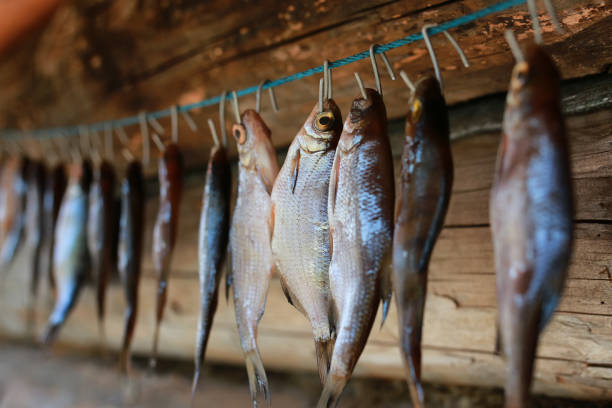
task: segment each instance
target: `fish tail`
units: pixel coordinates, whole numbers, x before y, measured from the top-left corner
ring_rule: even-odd
[[[121,374],[126,377],[128,376],[130,369],[130,357],[129,348],[124,347],[121,351],[120,355],[119,368]]]
[[[382,329],[385,321],[388,314],[390,302],[392,297],[392,293],[391,272],[392,268],[389,266],[383,267],[380,286],[380,294],[382,305],[382,316],[380,328]],[[387,263],[390,265],[390,262]]]
[[[61,326],[61,322],[59,323],[50,323],[45,330],[42,337],[42,341],[43,345],[47,347],[51,346],[54,342]]]
[[[193,380],[192,384],[191,397],[191,402],[189,406],[194,407],[195,394],[196,394],[197,389],[199,381],[201,367],[200,366],[196,364],[196,368],[195,368]]]
[[[333,341],[328,338],[326,339],[315,339],[315,347],[317,360],[317,364],[320,378],[322,384],[325,384],[329,370],[333,351]]]
[[[515,325],[515,332],[513,335],[512,344],[509,345],[503,344],[512,348],[507,354],[508,362],[508,368],[505,391],[505,408],[524,408],[528,406],[528,401],[530,386],[532,381],[534,361],[539,333],[539,313],[534,313],[535,317],[528,316],[527,320]]]
[[[341,376],[330,374],[328,374],[323,390],[317,405],[317,408],[331,408],[336,407],[341,395],[343,390],[346,385],[348,380],[348,376]]]
[[[418,408],[424,406],[424,394],[421,382],[421,372],[422,352],[421,348],[423,316],[425,301],[422,291],[421,295],[413,297],[409,300],[404,300],[402,305],[398,304],[398,311],[400,322],[400,338],[401,350],[405,366],[407,382],[414,407]]]
[[[152,349],[151,356],[149,360],[149,367],[151,370],[155,369],[157,362],[158,342],[159,338],[160,322],[159,320],[156,320],[154,332]]]
[[[106,334],[104,321],[103,319],[99,317],[98,320],[98,331],[99,335],[100,349],[101,349],[104,354],[106,350]]]
[[[268,407],[271,406],[270,392],[267,378],[261,358],[257,349],[255,349],[245,353],[245,359],[250,388],[251,398],[255,407],[257,406],[257,395],[261,392],[266,400]]]

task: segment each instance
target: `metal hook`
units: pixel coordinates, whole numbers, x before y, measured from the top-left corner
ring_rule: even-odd
[[[379,71],[378,72],[378,67],[375,56],[376,52],[376,48],[380,46],[377,44],[372,44],[369,49],[370,58],[371,60],[376,82],[376,86],[379,93],[382,95],[382,90]],[[392,80],[396,79],[394,72],[388,59],[385,53],[382,52],[380,53],[386,68]]]
[[[539,20],[536,2],[535,0],[527,0],[528,9],[531,17],[534,33],[534,39],[537,44],[542,44],[543,40],[541,26]],[[551,0],[544,0],[545,6],[558,33],[563,33],[564,31],[557,17],[555,9],[553,4]]]
[[[84,125],[82,125],[77,127],[78,138],[79,150],[87,155],[91,154],[90,150],[89,141],[89,132],[88,128]]]
[[[143,166],[146,168],[149,164],[150,155],[149,134],[146,113],[142,111],[139,115],[140,128],[142,140],[142,145],[143,149],[142,158]]]
[[[266,79],[261,82],[258,86],[256,94],[256,112],[258,113],[260,112],[261,104],[261,92],[265,84],[271,82],[270,80]],[[271,102],[273,109],[275,113],[279,111],[279,110],[276,98],[273,87],[269,87],[268,89]]]
[[[356,72],[354,72],[354,74],[358,83],[359,88],[362,95],[363,99],[367,99],[367,95],[361,79],[358,73]]]
[[[121,149],[121,152],[126,161],[130,162],[135,160],[135,156],[133,155],[129,149],[129,138],[122,126],[120,126],[115,128],[115,132],[116,132],[120,142],[124,145],[123,149]]]
[[[330,85],[330,81],[329,76],[330,72],[329,67],[329,61],[325,60],[323,65],[324,81],[323,98],[325,99],[329,99]]]
[[[212,119],[208,119],[208,123],[212,136],[215,146],[219,146],[219,141],[214,122]]]
[[[171,139],[173,143],[177,144],[178,142],[178,107],[177,105],[173,105],[171,109]]]
[[[233,107],[235,118],[236,123],[241,123],[239,105],[237,93],[236,91],[232,91],[233,103]]]
[[[160,137],[156,132],[153,132],[152,134],[152,138],[157,147],[160,152],[164,152],[166,148]]]
[[[435,73],[437,79],[440,85],[441,91],[443,88],[443,83],[440,69],[434,49],[429,38],[428,29],[438,26],[435,24],[425,24],[422,29],[422,35],[431,58]],[[445,31],[443,31],[446,37],[456,50],[460,57],[464,66],[469,68],[469,62],[463,51],[458,44],[450,34]]]
[[[162,125],[152,116],[147,116],[147,119],[149,123],[154,130],[160,134],[165,134],[165,131]]]
[[[182,111],[180,112],[188,126],[190,127],[191,131],[196,132],[198,128],[195,122],[189,114],[188,111]]]
[[[104,146],[105,154],[110,161],[114,161],[113,133],[112,124],[110,123],[106,123],[105,125],[104,140]]]
[[[323,103],[324,83],[324,78],[320,78],[319,82],[318,103],[319,112],[321,113],[323,110]]]
[[[415,85],[414,84],[409,78],[405,71],[401,70],[399,74],[400,76],[412,93],[414,93],[416,89]]]
[[[219,108],[219,112],[220,126],[223,143],[224,146],[227,146],[227,136],[226,132],[225,115],[225,103],[227,91],[223,90],[220,100]]]
[[[89,137],[88,139],[90,152],[90,156],[93,158],[94,162],[100,162],[102,158],[100,151],[100,135],[94,130],[89,132]]]
[[[525,61],[525,59],[522,51],[512,30],[505,30],[505,38],[515,59],[516,59],[517,63],[521,63]]]

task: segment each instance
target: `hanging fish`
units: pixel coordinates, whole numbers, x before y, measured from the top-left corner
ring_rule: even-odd
[[[533,44],[527,50],[525,58],[515,65],[507,98],[503,124],[503,132],[490,199],[490,217],[497,275],[497,294],[501,340],[508,363],[506,386],[506,408],[526,408],[533,371],[533,364],[539,335],[546,325],[557,305],[562,293],[572,250],[573,221],[573,199],[567,138],[560,106],[560,77],[554,63],[542,48]]]
[[[428,266],[435,243],[442,228],[449,203],[453,181],[453,163],[450,146],[448,113],[438,80],[432,77],[427,77],[416,84],[416,89],[411,99],[410,108],[406,121],[406,135],[401,161],[401,173],[396,204],[393,252],[393,273],[394,289],[398,313],[400,333],[400,347],[403,354],[411,396],[415,407],[423,406],[424,398],[421,382],[421,338],[427,283]]]
[[[91,263],[94,280],[96,286],[97,314],[100,333],[103,339],[104,333],[105,295],[108,280],[111,274],[112,266],[112,249],[115,196],[115,186],[116,180],[113,166],[107,161],[103,160],[95,167],[93,184],[89,196],[89,209],[87,230],[88,246],[91,258]]]
[[[230,246],[231,274],[228,278],[228,285],[233,283],[233,294],[237,324],[242,347],[245,357],[252,399],[255,406],[258,391],[262,392],[269,405],[270,394],[266,375],[256,342],[258,324],[264,312],[265,304],[273,263],[270,245],[271,231],[271,224],[266,214],[270,214],[271,203],[270,194],[279,169],[276,155],[270,139],[270,131],[261,118],[254,110],[247,110],[242,114],[241,123],[234,125],[232,132],[236,139],[239,157],[238,176],[238,191],[230,231]]]
[[[138,288],[140,280],[144,229],[145,196],[143,171],[140,162],[133,161],[127,166],[126,175],[121,188],[121,217],[120,224],[118,269],[124,289],[126,301],[125,324],[120,359],[120,370],[122,374],[127,375],[129,371],[130,359],[130,351],[138,310]]]
[[[388,299],[385,282],[391,260],[393,220],[394,185],[392,156],[387,134],[387,122],[386,111],[381,95],[372,89],[365,89],[366,96],[355,99],[345,123],[336,151],[329,188],[329,205],[328,209],[332,256],[329,271],[330,289],[337,336],[334,347],[331,364],[318,407],[330,407],[335,406],[346,384],[365,345],[375,318],[379,303],[383,298],[386,311]]]
[[[32,269],[30,291],[32,298],[36,297],[40,275],[40,268],[43,238],[44,236],[44,194],[46,171],[44,164],[39,161],[32,161],[29,167],[26,200],[25,224],[26,234],[26,243],[28,247],[32,248],[33,253],[31,265]]]
[[[55,282],[53,268],[53,256],[55,241],[55,233],[57,221],[61,204],[67,185],[67,178],[64,163],[58,163],[47,174],[44,197],[44,219],[45,225],[44,229],[46,238],[45,239],[48,244],[48,267],[47,276],[51,287],[55,290]]]
[[[318,105],[314,108],[290,147],[285,161],[276,179],[272,193],[272,214],[273,228],[272,249],[276,265],[281,277],[282,288],[289,302],[304,314],[311,322],[315,345],[319,372],[322,383],[325,383],[333,346],[333,324],[330,317],[329,266],[331,257],[327,208],[328,204],[329,182],[336,148],[342,129],[342,120],[340,110],[332,99],[326,99],[321,111]]]
[[[58,217],[55,234],[55,243],[53,255],[53,269],[55,274],[56,290],[56,302],[53,310],[49,318],[47,327],[43,336],[43,342],[49,346],[55,339],[58,332],[76,303],[82,287],[88,276],[90,264],[89,253],[87,245],[88,194],[92,178],[92,171],[90,162],[84,161],[80,163],[70,165],[68,172],[69,180],[65,195],[62,201]]]
[[[195,394],[204,357],[209,335],[217,305],[219,283],[221,279],[221,269],[227,248],[229,231],[231,184],[231,172],[226,147],[215,143],[211,151],[206,176],[200,220],[198,250],[200,289],[200,317],[197,334],[196,345],[195,368],[192,391],[192,396]]]
[[[158,280],[155,327],[151,362],[151,366],[155,366],[158,345],[159,331],[167,299],[167,287],[170,270],[172,252],[175,244],[177,231],[179,210],[183,183],[183,157],[178,147],[174,142],[167,146],[159,163],[160,205],[153,233],[153,261]]]
[[[14,259],[23,239],[25,223],[26,202],[28,188],[27,184],[30,161],[26,156],[14,157],[5,172],[4,170],[3,190],[6,192],[1,215],[2,223],[0,227],[0,266],[8,268]]]

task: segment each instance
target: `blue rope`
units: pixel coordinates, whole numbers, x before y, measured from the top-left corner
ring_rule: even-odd
[[[506,10],[512,7],[524,4],[527,0],[506,0],[438,25],[427,31],[432,35],[468,24],[491,14]],[[316,67],[268,82],[262,86],[263,90],[275,87],[323,72],[323,65]],[[60,127],[36,130],[28,133],[34,136],[41,137],[74,136],[79,134],[79,129],[84,125],[75,125],[77,126]],[[139,124],[139,115],[115,120],[96,123],[86,126],[91,132],[102,131],[110,126],[115,127],[123,127]],[[422,33],[417,33],[376,47],[374,53],[379,54],[423,39]],[[221,101],[221,95],[178,107],[178,112],[184,112],[217,104]],[[338,68],[369,57],[369,50],[368,50],[329,63],[329,69]],[[171,115],[172,108],[147,113],[147,117],[157,119]],[[236,91],[239,97],[255,93],[259,86],[253,86]],[[13,138],[23,132],[13,131],[3,133],[2,138]]]

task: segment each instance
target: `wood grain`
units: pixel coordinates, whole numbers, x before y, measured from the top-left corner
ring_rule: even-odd
[[[154,110],[218,95],[224,90],[238,89],[253,85],[266,78],[277,78],[322,64],[324,59],[334,60],[366,50],[373,43],[385,43],[419,31],[423,24],[447,21],[494,4],[499,0],[430,1],[425,4],[421,2],[373,0],[294,2],[232,0],[158,2],[137,0],[88,1],[68,2],[60,8],[46,30],[0,64],[0,127],[25,129],[90,122],[136,114],[140,110]],[[471,68],[463,68],[453,48],[440,36],[432,39],[442,67],[448,103],[455,103],[507,89],[513,59],[503,38],[504,29],[511,28],[525,41],[532,37],[531,24],[526,8],[522,6],[498,13],[452,31],[471,61]],[[540,10],[545,43],[560,68],[564,80],[607,71],[612,58],[612,9],[607,2],[599,0],[561,0],[554,3],[565,28],[565,34],[556,34],[544,9]],[[313,77],[279,87],[277,91],[281,111],[276,116],[264,100],[264,117],[271,128],[275,146],[287,146],[316,102],[317,78]],[[369,60],[334,70],[334,96],[345,115],[351,100],[358,93],[352,71],[358,71],[368,86],[374,86]],[[413,80],[432,70],[423,41],[387,53],[394,68],[406,70]],[[212,141],[206,129],[193,134],[182,122],[180,144],[185,148],[188,167],[203,163]],[[383,85],[390,119],[405,115],[409,90],[400,82],[392,82],[383,73]],[[194,113],[203,129],[207,117],[217,117],[217,107],[211,107]],[[132,148],[139,151],[138,130],[135,126],[127,130],[134,136]],[[255,106],[252,95],[241,99],[242,108]],[[161,122],[168,127],[169,119]]]

